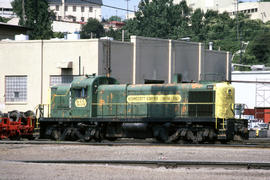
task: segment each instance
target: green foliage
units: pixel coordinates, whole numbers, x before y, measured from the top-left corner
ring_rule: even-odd
[[[111,21],[120,21],[121,22],[122,21],[121,17],[117,16],[112,16],[108,19],[109,23]]]
[[[214,50],[220,50],[229,51],[235,54],[233,61],[237,63],[253,64],[258,63],[270,63],[269,56],[270,56],[268,46],[266,43],[270,44],[268,41],[268,34],[264,34],[270,31],[270,22],[264,23],[260,20],[253,20],[249,19],[249,15],[241,13],[238,14],[238,18],[230,18],[229,14],[226,12],[219,14],[217,11],[209,10],[207,12],[197,9],[192,12],[187,6],[185,1],[183,1],[179,4],[173,4],[171,0],[154,0],[151,2],[148,0],[143,0],[139,5],[139,9],[136,13],[136,18],[127,21],[123,29],[127,30],[128,35],[135,35],[140,36],[176,39],[180,39],[184,37],[190,37],[192,41],[205,43],[206,48],[209,42],[214,42]],[[239,33],[237,33],[237,29],[239,29]]]
[[[253,54],[256,60],[261,64],[265,64],[269,66],[270,64],[270,32],[262,32],[255,37],[254,41],[250,44],[250,49],[249,47],[250,54]]]
[[[60,32],[54,32],[53,34],[53,38],[64,38],[64,33]]]
[[[11,19],[9,18],[1,17],[0,15],[0,22],[6,23]]]
[[[22,0],[14,0],[11,4],[13,8],[13,10],[20,19],[19,24],[20,25],[27,27],[32,28],[32,29],[29,34],[30,39],[48,39],[52,37],[53,35],[52,28],[52,24],[54,17],[55,16],[53,12],[49,10],[49,8],[47,0],[24,0],[24,6],[25,14],[24,18],[23,15]]]
[[[131,34],[142,36],[151,37],[168,38],[172,38],[176,39],[178,38],[185,37],[188,33],[188,15],[190,10],[187,6],[185,1],[184,1],[177,5],[173,5],[173,0],[154,0],[151,2],[148,1],[150,0],[140,1],[139,7],[139,11],[136,12],[136,18],[131,20],[127,21],[126,26],[123,28]]]
[[[103,36],[104,36],[105,31],[104,30],[103,26],[97,19],[89,18],[86,24],[82,25],[82,29],[80,33],[81,38],[83,39],[87,39],[91,38],[91,33],[92,33],[94,38],[99,38]]]
[[[112,28],[109,29],[109,30],[105,32],[105,36],[111,37],[115,39],[113,40],[116,40],[121,41],[122,39],[122,30],[115,30]],[[127,38],[126,36],[125,38]]]

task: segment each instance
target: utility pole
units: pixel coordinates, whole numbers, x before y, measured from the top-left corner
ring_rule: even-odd
[[[128,2],[131,0],[125,0],[127,3],[127,19],[129,19],[129,13],[128,15],[129,9]]]
[[[236,14],[237,28],[237,39],[239,42],[240,37],[239,39],[239,4],[238,0],[236,0]]]
[[[25,5],[23,4],[25,4],[24,1],[25,0],[22,0],[22,15],[23,21],[23,25],[25,25]]]

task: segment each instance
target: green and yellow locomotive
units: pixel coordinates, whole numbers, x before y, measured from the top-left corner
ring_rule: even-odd
[[[248,137],[247,122],[248,121],[234,118],[234,88],[228,83],[184,83],[162,84],[142,84],[138,85],[120,84],[114,78],[101,76],[88,76],[75,79],[69,86],[60,85],[51,87],[50,117],[44,118],[40,118],[40,134],[41,138],[49,138],[64,140],[66,139],[88,141],[92,139],[99,141],[104,139],[113,140],[120,138],[141,138],[139,139],[154,138],[163,142],[179,142],[184,141],[196,143],[216,141],[230,141],[237,137],[242,139]]]

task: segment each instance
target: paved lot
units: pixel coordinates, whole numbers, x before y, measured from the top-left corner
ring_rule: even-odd
[[[0,144],[0,179],[207,179],[207,180],[216,178],[221,179],[269,179],[270,175],[270,171],[266,170],[254,170],[226,168],[227,169],[217,168],[179,168],[167,169],[163,167],[153,168],[155,167],[127,166],[103,165],[89,165],[83,164],[79,165],[71,164],[27,164],[13,161],[20,160],[109,160],[164,160],[217,161],[235,161],[258,162],[270,162],[270,149],[258,149],[230,148],[176,147],[160,147],[152,146],[148,147],[130,146],[94,146],[58,145],[10,145]]]

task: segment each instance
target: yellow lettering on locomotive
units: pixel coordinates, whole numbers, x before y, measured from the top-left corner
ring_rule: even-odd
[[[162,102],[169,103],[176,103],[181,101],[181,96],[179,95],[129,95],[127,98],[127,102],[130,103],[164,103]]]
[[[75,104],[76,107],[86,107],[87,103],[86,99],[76,99]]]

